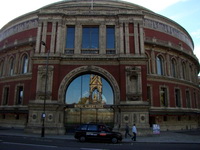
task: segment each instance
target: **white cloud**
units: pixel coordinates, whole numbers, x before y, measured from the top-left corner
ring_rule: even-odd
[[[191,35],[196,38],[200,39],[200,29],[197,30],[193,32],[191,32]]]
[[[126,1],[131,2],[142,6],[147,8],[155,12],[159,12],[165,9],[170,6],[179,2],[184,2],[188,0],[123,0]]]
[[[38,9],[44,6],[62,0],[36,0],[32,1],[24,0],[2,0],[0,3],[1,7],[0,12],[0,17],[1,19],[0,24],[0,28],[7,23],[13,19],[24,14]],[[146,0],[122,0],[125,1],[137,4],[147,8],[155,12],[158,12],[176,3],[186,1],[186,0]],[[6,17],[5,15],[6,13]]]
[[[197,9],[195,9],[186,11],[182,12],[184,11],[178,12],[175,14],[171,16],[168,17],[171,18],[173,20],[181,20],[185,18],[185,17],[189,17],[193,15],[194,14],[198,13],[199,12],[199,8]]]
[[[0,24],[0,28],[13,19],[17,17],[30,12],[38,9],[44,6],[57,1],[61,1],[59,0],[35,0],[31,1],[27,0],[2,0],[0,3],[1,7],[0,12],[0,20],[1,18]]]
[[[195,45],[194,53],[198,59],[199,57],[200,59],[200,45]]]

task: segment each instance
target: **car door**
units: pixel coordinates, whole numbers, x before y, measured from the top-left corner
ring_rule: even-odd
[[[99,139],[105,140],[110,139],[110,133],[105,125],[99,125],[98,128],[98,132],[99,130],[98,135]]]
[[[86,135],[87,138],[90,139],[97,139],[98,137],[98,126],[94,124],[88,124]]]

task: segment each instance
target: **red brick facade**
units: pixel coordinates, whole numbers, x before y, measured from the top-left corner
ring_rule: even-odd
[[[198,82],[199,64],[198,60],[193,53],[193,42],[188,32],[179,25],[168,19],[136,5],[124,2],[114,1],[106,1],[102,4],[100,0],[95,0],[94,10],[89,11],[90,1],[85,0],[80,4],[75,1],[65,1],[47,6],[35,12],[19,17],[5,26],[0,31],[0,122],[2,126],[23,127],[29,132],[33,132],[38,133],[41,126],[41,116],[43,107],[45,70],[48,51],[49,53],[47,98],[46,101],[46,109],[47,113],[46,126],[53,129],[46,132],[57,132],[62,135],[65,131],[64,126],[64,116],[66,105],[64,101],[65,91],[71,82],[77,77],[83,74],[90,73],[98,74],[107,80],[112,86],[114,93],[114,101],[111,107],[114,111],[114,128],[124,129],[126,123],[132,125],[133,122],[139,124],[139,128],[147,130],[153,124],[160,124],[162,130],[175,129],[182,129],[195,128],[199,127],[200,99],[199,83]],[[98,26],[99,30],[99,45],[98,54],[83,54],[81,48],[82,28],[86,26]],[[115,26],[115,45],[114,54],[108,54],[106,47],[106,26]],[[72,54],[67,52],[65,47],[66,37],[66,30],[68,26],[75,26],[75,42]],[[21,104],[17,104],[19,97],[19,87],[23,88],[23,99]],[[108,10],[101,5],[106,5],[112,10],[110,15],[105,15]],[[66,6],[66,10],[61,13],[57,12],[62,5]],[[26,57],[28,58],[28,67],[23,64]],[[22,73],[25,66],[29,70],[25,73]],[[88,6],[88,8],[81,7],[82,3]],[[45,41],[45,46],[41,45],[41,41]],[[159,57],[162,62],[159,69]],[[75,7],[70,10],[70,6]],[[75,10],[80,7],[80,11]],[[57,123],[60,127],[55,127]],[[159,74],[160,69],[163,73]],[[137,8],[138,12],[134,9]]]

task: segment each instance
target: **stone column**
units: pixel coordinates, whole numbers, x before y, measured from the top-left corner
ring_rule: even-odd
[[[142,23],[139,24],[140,38],[140,42],[141,54],[145,54],[144,45],[144,34],[143,27]]]
[[[76,24],[75,29],[75,45],[74,54],[81,54],[81,50],[82,36],[82,26],[80,24]]]
[[[43,25],[42,40],[42,41],[46,42],[47,28],[47,22],[44,22]],[[42,46],[41,49],[41,53],[45,53],[45,46]],[[39,44],[40,44],[40,43],[39,42]]]
[[[115,26],[115,46],[116,54],[119,54],[120,47],[120,43],[117,41],[120,41],[120,28],[118,24]]]
[[[99,38],[100,36],[99,43],[99,54],[106,54],[106,25],[102,24],[101,23],[100,28],[99,33],[100,31],[99,36],[100,34]]]
[[[40,44],[41,40],[42,27],[42,23],[40,21],[38,24],[37,36],[36,45],[35,53],[39,53],[40,49],[40,48],[41,42]]]
[[[119,38],[120,42],[119,40],[120,44],[120,54],[124,54],[124,38],[123,27],[123,23],[120,23],[119,28],[120,28],[119,31],[119,36],[120,36]]]
[[[63,30],[62,27],[62,22],[60,21],[58,21],[57,34],[56,42],[57,40],[56,45],[56,53],[63,53],[65,52],[61,51],[61,46],[62,42],[60,41],[63,41],[62,37],[62,33],[65,32],[61,30]],[[64,50],[63,48],[62,50]]]
[[[129,38],[129,32],[128,23],[125,23],[125,45],[126,51],[125,49],[127,55],[128,54],[130,53]]]
[[[56,44],[55,42],[56,40],[56,22],[53,22],[52,30],[51,39],[50,52],[53,53],[54,53],[55,48]]]
[[[136,21],[134,24],[134,35],[135,49],[135,54],[138,55],[139,53],[139,46],[138,33],[138,24]]]

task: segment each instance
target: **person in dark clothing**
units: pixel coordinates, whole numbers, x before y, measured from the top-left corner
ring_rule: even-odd
[[[125,137],[126,139],[128,134],[131,138],[131,134],[129,132],[129,128],[128,124],[126,124],[125,131]]]

